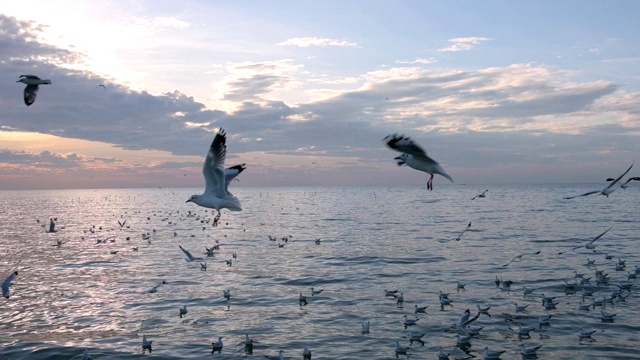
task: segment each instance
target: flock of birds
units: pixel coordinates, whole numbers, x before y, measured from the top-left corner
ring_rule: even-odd
[[[245,163],[225,168],[226,149],[226,132],[221,128],[215,136],[205,158],[203,169],[205,188],[203,194],[191,196],[187,201],[217,211],[212,224],[216,226],[223,210],[242,211],[240,200],[229,191],[229,184],[246,169]],[[580,293],[583,299],[578,305],[577,311],[591,311],[599,306],[602,322],[614,322],[617,314],[606,312],[606,305],[615,302],[624,302],[629,295],[633,284],[628,282],[640,274],[637,265],[635,272],[628,272],[626,280],[619,280],[615,284],[604,270],[596,270],[591,278],[575,271],[575,278],[562,284],[566,294]],[[408,137],[394,134],[382,139],[390,149],[402,153],[395,158],[398,166],[406,165],[430,175],[427,184],[427,190],[433,190],[434,175],[440,175],[453,182],[452,178],[438,162],[428,156],[425,150]],[[472,316],[468,308],[461,314],[458,322],[451,327],[451,332],[456,333],[456,346],[471,357],[475,356],[469,351],[472,342],[477,342],[483,327],[472,325],[482,317],[490,317],[489,307],[483,308],[478,303],[476,315]],[[530,333],[547,327],[552,321],[553,314],[539,315],[536,328],[520,322],[520,315],[528,313],[530,304],[521,305],[514,303],[514,313],[509,319],[508,328],[520,341],[531,338]],[[24,101],[27,106],[33,104],[40,85],[51,84],[51,80],[43,80],[33,75],[21,75],[18,81],[25,84]],[[632,169],[633,164],[618,178],[609,178],[610,184],[602,189],[563,198],[570,199],[597,194],[608,196],[619,186],[625,189],[630,181],[640,181],[640,177],[633,177],[621,184],[622,179]],[[414,342],[424,345],[423,332],[412,331],[409,337],[409,346],[403,346],[396,340],[395,355],[409,355]],[[611,230],[612,226],[588,242],[558,253],[558,255],[583,248],[596,253],[597,241]],[[540,294],[542,308],[549,312],[555,309],[559,302],[555,300],[559,296],[547,296]],[[18,271],[13,271],[2,284],[3,296],[9,300],[11,286],[18,276]],[[520,353],[524,358],[534,358],[543,345],[527,346],[523,341]],[[399,307],[405,302],[404,293],[397,290],[385,290],[385,296],[394,299]],[[496,289],[507,292],[513,291],[513,281],[495,278]],[[482,354],[485,359],[498,359],[505,351],[485,347]],[[454,303],[449,294],[440,292],[438,303],[442,311]],[[595,330],[575,329],[579,341],[591,341]],[[186,262],[207,260],[196,256],[179,244],[179,248],[186,256]],[[248,354],[252,354],[254,341],[247,334],[241,343]],[[141,345],[142,353],[152,352],[152,340],[143,335]],[[222,336],[212,343],[212,354],[223,352]],[[537,256],[540,252],[518,254],[502,267],[506,267],[526,256]],[[404,314],[404,329],[418,325],[419,318],[410,318]],[[521,288],[524,298],[535,296],[536,288]],[[451,351],[441,348],[437,356],[442,360],[451,357]],[[300,291],[298,300],[299,306],[307,306],[309,302],[307,297]],[[623,271],[627,264],[620,258],[615,266],[616,271]],[[361,325],[362,334],[370,334],[370,321]],[[426,313],[428,306],[421,307],[415,304],[415,314]],[[302,354],[304,360],[311,360],[311,351],[305,347]],[[186,304],[178,312],[181,318],[189,313]],[[460,241],[463,234],[472,227],[471,221],[455,240]],[[149,289],[150,293],[158,292],[164,281]],[[278,355],[265,357],[275,360],[283,360],[283,350]],[[486,198],[487,189],[470,200]],[[594,267],[596,260],[586,259],[586,267]],[[610,293],[596,301],[595,292]],[[323,290],[311,288],[311,296],[319,295]],[[90,356],[86,350],[78,358],[89,360]],[[215,248],[206,248],[208,257],[214,254]],[[236,256],[234,252],[232,259],[224,261],[231,267]],[[228,300],[231,296],[230,290],[224,290],[224,297]],[[49,231],[55,232],[55,223],[52,218]],[[457,290],[465,290],[465,284],[458,282]],[[203,261],[199,270],[207,271],[207,264]],[[126,221],[118,224],[125,227]],[[592,299],[591,303],[586,303],[586,299]],[[319,238],[315,244],[321,244]],[[540,338],[545,339],[541,331]],[[57,242],[59,248],[63,243]],[[594,278],[595,288],[591,282]]]

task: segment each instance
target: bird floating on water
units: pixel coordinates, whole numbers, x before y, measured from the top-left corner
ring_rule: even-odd
[[[36,98],[39,89],[39,85],[47,85],[51,84],[51,80],[44,80],[34,75],[20,75],[18,82],[23,83],[27,85],[24,90],[23,96],[25,105],[29,106],[33,104]]]
[[[443,176],[453,182],[452,178],[445,171],[439,163],[428,156],[425,150],[424,150],[412,140],[410,138],[403,135],[394,134],[386,136],[383,140],[388,147],[402,153],[402,154],[394,159],[398,161],[398,166],[406,165],[417,170],[431,174],[427,184],[428,190],[433,190],[433,180],[435,173]]]
[[[214,219],[214,226],[217,225],[217,221],[220,217],[220,210],[225,208],[234,211],[242,211],[239,199],[234,196],[228,189],[229,183],[246,168],[245,164],[237,165],[225,170],[224,165],[226,154],[226,132],[221,128],[216,135],[210,147],[204,162],[203,169],[203,173],[205,180],[205,190],[203,194],[199,195],[192,195],[187,202],[193,202],[200,206],[215,209],[218,213]]]

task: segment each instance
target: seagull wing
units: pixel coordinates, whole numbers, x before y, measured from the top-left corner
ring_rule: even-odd
[[[617,178],[611,182],[611,184],[604,189],[603,190],[609,189],[611,188],[623,178],[631,169],[633,167],[634,163],[632,163],[630,167],[621,175]]]
[[[613,226],[612,226],[601,234],[597,236],[592,240],[588,243],[591,244],[600,238],[610,230],[611,230]]]
[[[203,166],[203,173],[206,181],[205,192],[213,194],[221,198],[225,197],[227,193],[226,190],[224,170],[224,163],[226,156],[226,135],[225,130],[221,129],[215,137],[210,147]]]
[[[624,184],[625,185],[632,181],[640,181],[640,177],[632,177],[628,179]]]
[[[239,164],[241,165],[236,165],[228,168],[224,170],[225,185],[225,189],[228,193],[228,187],[231,182],[234,179],[244,170],[246,169],[246,164]]]
[[[6,298],[10,298],[10,288],[9,288],[16,277],[17,277],[18,273],[17,271],[16,271],[6,278],[6,280],[1,284],[3,296]]]
[[[39,86],[37,85],[27,85],[24,90],[24,103],[28,106],[29,106],[34,103],[35,100],[37,95],[37,91],[39,90]]]
[[[565,197],[562,199],[573,199],[577,197],[587,196],[590,195],[599,193],[602,191],[599,191],[595,190],[597,191],[592,191],[579,195],[569,197]]]
[[[179,244],[179,248],[184,252],[184,254],[188,257],[189,261],[193,261],[195,259],[189,251],[185,249],[180,245]]]
[[[393,134],[394,135],[389,135],[383,139],[388,147],[399,152],[409,154],[415,157],[419,157],[424,158],[431,160],[427,155],[426,151],[423,149],[412,140],[410,138],[403,135]]]
[[[40,80],[40,78],[34,75],[20,75],[19,78],[23,78],[24,76],[24,78]]]

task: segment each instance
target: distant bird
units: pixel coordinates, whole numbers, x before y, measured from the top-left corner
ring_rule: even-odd
[[[398,161],[398,166],[407,165],[417,170],[431,174],[427,184],[428,190],[433,190],[433,179],[435,174],[441,175],[453,182],[452,178],[448,175],[438,162],[429,157],[425,151],[411,139],[402,135],[395,134],[386,136],[383,140],[388,147],[402,153],[402,154],[394,159]]]
[[[463,234],[469,230],[472,224],[472,222],[469,222],[467,226],[459,235],[455,240],[457,241],[461,241],[460,240]]]
[[[630,171],[634,164],[633,162],[630,167],[621,175],[617,178],[613,180],[610,185],[606,187],[601,190],[597,190],[588,192],[580,195],[565,197],[562,199],[573,199],[577,197],[587,196],[590,195],[595,194],[599,194],[603,195],[607,197],[616,189],[612,188]]]
[[[279,350],[279,355],[275,356],[272,356],[264,355],[265,358],[267,358],[271,360],[283,360],[283,350]]]
[[[370,323],[368,320],[367,322],[362,324],[361,327],[361,332],[364,336],[364,334],[369,334],[370,330]]]
[[[179,247],[187,257],[186,259],[185,257],[185,261],[189,262],[196,261],[200,261],[205,259],[194,257],[189,251],[185,249],[180,245],[179,246]]]
[[[18,275],[18,271],[15,271],[5,279],[1,286],[2,290],[3,297],[7,299],[9,299],[11,293],[10,292],[10,287],[15,279]]]
[[[210,147],[204,162],[203,169],[203,173],[206,185],[203,195],[192,195],[187,202],[193,202],[200,206],[215,209],[219,212],[214,220],[215,225],[220,216],[220,210],[224,208],[234,211],[242,211],[240,201],[231,193],[228,190],[228,184],[246,168],[245,164],[237,165],[225,170],[224,165],[226,154],[226,132],[221,128],[216,135]]]
[[[229,300],[231,296],[231,294],[230,290],[223,290],[223,297],[227,300]]]
[[[525,255],[527,255],[527,253],[524,253],[520,254],[511,259],[507,264],[501,266],[505,267],[509,266],[509,265],[515,261],[515,260],[520,259]],[[534,253],[531,253],[531,255],[537,255],[541,253],[541,251],[538,251]]]
[[[142,351],[144,354],[146,350],[148,350],[150,354],[152,351],[152,341],[147,340],[146,335],[143,335],[142,344]]]
[[[306,347],[308,346],[304,346],[303,353],[303,360],[310,360],[312,359],[312,355],[311,351]]]
[[[23,83],[27,85],[24,90],[23,97],[24,95],[24,101],[25,105],[29,106],[33,104],[36,98],[39,89],[39,85],[51,84],[51,80],[43,80],[36,76],[32,75],[20,75],[18,82]]]
[[[125,226],[126,222],[126,220],[125,220],[122,222],[121,223],[118,219],[118,223],[121,228]]]
[[[500,351],[492,350],[487,347],[485,347],[483,351],[483,356],[485,360],[494,359],[499,359],[501,355],[506,351],[504,350]]]
[[[627,180],[627,181],[623,183],[620,184],[621,188],[625,189],[628,188],[629,185],[627,185],[629,182],[634,181],[640,181],[640,177],[632,177],[628,179]],[[616,179],[612,178],[607,178],[606,181],[613,181]]]
[[[531,357],[535,356],[537,352],[542,346],[543,345],[538,346],[528,347],[524,344],[521,344],[521,349],[520,353],[525,357]]]
[[[404,321],[404,327],[406,330],[408,326],[413,326],[417,324],[417,321],[420,319],[408,319],[407,314],[403,315]]]
[[[304,306],[308,304],[306,296],[303,295],[301,291],[299,297],[299,302],[300,306]]]
[[[485,193],[489,191],[488,189],[482,192],[482,193],[475,196],[470,200],[475,200],[477,198],[484,198],[486,197]]]
[[[81,359],[82,360],[93,360],[93,358],[89,356],[88,351],[87,349],[84,349]]]
[[[164,279],[163,281],[159,283],[153,287],[147,292],[151,293],[155,293],[159,290],[157,289],[164,284],[166,284],[166,282]]]
[[[212,344],[212,352],[210,353],[214,354],[216,351],[220,354],[223,348],[223,344],[222,339],[224,337],[218,337],[218,338],[217,342],[213,343]]]
[[[207,264],[206,262],[204,263],[200,263],[200,270],[202,271],[206,271],[207,269]]]
[[[407,351],[409,350],[409,347],[404,347],[400,346],[399,341],[396,341],[395,354],[398,355],[407,355]]]
[[[97,85],[95,88],[101,87],[105,89],[106,89],[105,85],[101,84]]]
[[[49,231],[50,233],[57,232],[56,228],[55,230],[56,223],[52,217],[50,220]]]
[[[181,307],[180,309],[179,314],[180,318],[181,318],[188,313],[187,307],[185,304],[182,309]]]
[[[311,295],[313,296],[321,294],[324,290],[325,289],[315,290],[314,291],[314,287],[311,287]]]
[[[581,245],[576,247],[571,248],[570,250],[574,250],[584,247],[587,249],[592,250],[595,252],[595,247],[598,246],[594,244],[595,241],[599,239],[604,235],[610,230],[611,230],[613,226],[612,226],[605,231],[591,240],[585,245]],[[567,251],[563,252],[558,252],[558,255],[561,255],[569,251],[568,249]]]
[[[427,310],[428,306],[420,307],[418,305],[414,305],[414,313],[426,313],[426,308]]]
[[[449,358],[450,353],[446,351],[445,351],[441,346],[438,353],[438,359],[441,360],[448,360]]]

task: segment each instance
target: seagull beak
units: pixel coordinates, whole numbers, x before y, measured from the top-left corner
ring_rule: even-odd
[[[401,160],[401,157],[399,156],[397,157],[395,157],[394,160]]]
[[[186,203],[190,202],[193,200],[190,199],[185,202]]]

